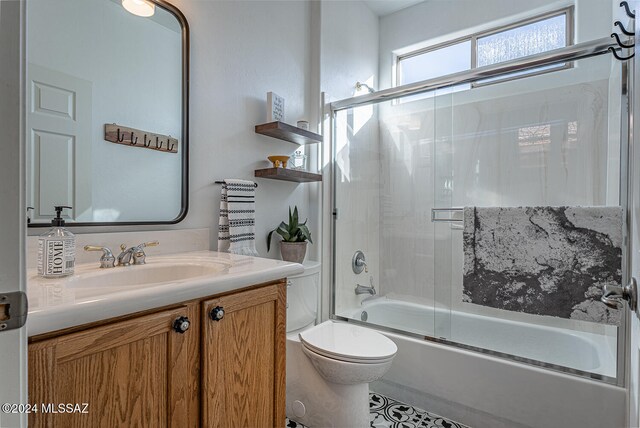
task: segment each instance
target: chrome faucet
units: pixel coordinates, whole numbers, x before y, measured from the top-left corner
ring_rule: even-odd
[[[376,295],[376,291],[374,286],[373,283],[373,276],[371,276],[370,279],[370,286],[365,286],[358,284],[356,285],[355,290],[355,294],[358,295],[365,294],[369,294],[372,296]]]
[[[100,259],[100,268],[113,268],[115,265],[115,258],[112,252],[108,247],[98,246],[86,245],[84,248],[85,251],[102,251],[103,253]]]
[[[121,244],[121,253],[117,256],[118,266],[127,266],[131,265],[132,259],[134,265],[142,265],[146,263],[146,255],[143,249],[146,247],[156,246],[159,245],[159,241],[150,241],[152,242],[143,243],[138,245],[134,247],[127,248],[126,244]]]
[[[132,259],[134,265],[141,265],[146,263],[146,255],[144,252],[143,248],[160,245],[158,241],[153,241],[151,242],[143,243],[127,249],[125,244],[121,244],[121,252],[118,256],[116,265],[116,258],[108,247],[100,246],[86,245],[84,248],[85,251],[102,251],[103,253],[100,259],[100,268],[112,268],[116,266],[128,266],[132,264]]]

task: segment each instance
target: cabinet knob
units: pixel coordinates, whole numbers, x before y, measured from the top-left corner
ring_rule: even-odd
[[[219,321],[223,319],[225,312],[224,313],[224,308],[219,306],[217,306],[211,310],[210,314],[209,314],[211,319],[215,321]]]
[[[190,322],[187,316],[181,316],[176,319],[173,324],[173,329],[178,333],[184,334],[190,327]]]

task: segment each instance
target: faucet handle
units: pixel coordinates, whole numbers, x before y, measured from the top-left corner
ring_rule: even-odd
[[[143,248],[148,247],[158,246],[160,242],[156,241],[149,241],[151,242],[142,243],[137,246],[134,250],[132,255],[134,261],[134,265],[141,265],[146,263],[146,255]]]
[[[101,268],[113,268],[115,265],[115,258],[112,252],[108,247],[98,246],[87,245],[83,247],[85,251],[102,251],[103,253],[100,259]]]
[[[120,248],[122,252],[126,251],[127,247],[127,245],[123,243],[120,246]]]

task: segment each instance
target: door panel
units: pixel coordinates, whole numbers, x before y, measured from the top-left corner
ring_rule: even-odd
[[[628,181],[630,198],[629,203],[630,209],[628,215],[629,216],[631,249],[630,273],[633,278],[640,279],[640,120],[635,119],[632,123],[631,136],[630,134],[631,157],[629,164],[630,179]],[[628,412],[628,427],[640,427],[640,320],[637,313],[627,311],[630,331],[628,335],[629,343],[626,347],[627,375],[626,383],[629,391]],[[635,61],[629,61],[631,68],[630,74],[632,90],[637,91],[640,80],[640,68]],[[636,93],[631,92],[630,102],[631,116],[637,116],[640,111],[640,98]],[[640,1],[630,1],[631,8],[637,10],[640,6]],[[639,47],[635,47],[637,58],[639,54]]]
[[[3,198],[0,207],[0,292],[26,291],[24,260],[25,215],[24,182],[23,172],[24,164],[24,155],[21,124],[22,91],[21,86],[21,37],[22,7],[25,2],[11,1],[0,1],[0,81],[0,144],[2,151],[0,158],[0,194]],[[26,403],[26,328],[0,332],[0,403]],[[13,427],[26,426],[26,416],[18,414],[7,414],[0,411],[0,427]]]
[[[91,185],[91,142],[92,83],[88,81],[33,64],[29,64],[27,88],[28,93],[27,130],[27,159],[28,173],[31,178],[32,187],[27,189],[29,204],[34,207],[33,219],[40,220],[50,218],[55,215],[53,205],[68,205],[73,207],[69,214],[70,218],[76,221],[91,217],[92,204]]]
[[[105,427],[146,426],[150,427],[183,426],[198,426],[199,370],[199,329],[196,321],[199,317],[199,304],[194,304],[62,336],[29,344],[29,398],[31,403],[88,403],[87,413],[65,414],[30,414],[30,426],[81,427]],[[188,316],[192,322],[189,330],[182,334],[172,330],[173,321],[182,316]]]
[[[284,426],[285,346],[285,298],[284,283],[272,285],[210,300],[203,303],[203,329],[202,425],[209,427],[265,427]],[[217,307],[224,308],[224,317],[218,321],[212,320],[210,316],[212,310]]]

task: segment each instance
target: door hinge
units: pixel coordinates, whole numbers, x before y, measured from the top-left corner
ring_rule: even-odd
[[[18,292],[0,293],[0,332],[21,328],[26,323],[28,311],[28,301],[26,293],[19,290]]]

